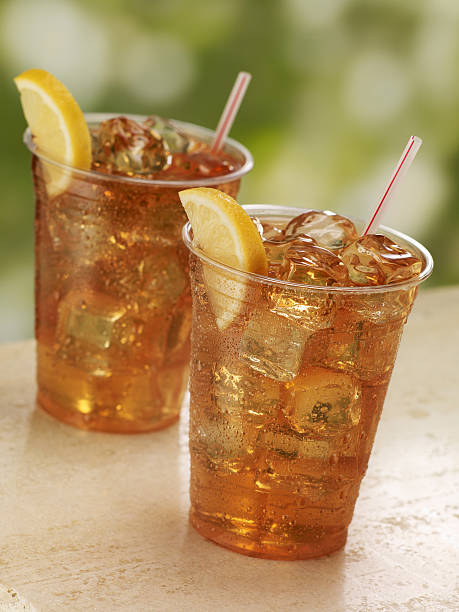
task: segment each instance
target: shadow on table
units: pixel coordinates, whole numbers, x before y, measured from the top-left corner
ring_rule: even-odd
[[[96,503],[101,494],[111,498],[131,494],[148,496],[145,487],[161,488],[164,484],[164,475],[168,473],[176,480],[179,461],[178,452],[179,429],[176,425],[160,431],[147,434],[129,435],[111,434],[83,431],[60,423],[38,408],[29,416],[23,449],[16,467],[18,484],[26,490],[31,487],[40,487],[54,493],[53,486],[62,498],[72,498],[77,490],[83,491],[87,498],[92,498]],[[136,485],[142,493],[134,491]]]
[[[309,610],[322,608],[336,612],[345,609],[343,582],[345,551],[340,551],[332,555],[318,559],[299,561],[274,561],[249,557],[222,548],[202,538],[189,525],[181,549],[184,559],[193,556],[193,565],[189,570],[189,576],[193,579],[195,591],[198,586],[202,591],[203,601],[221,600],[224,593],[228,593],[232,604],[238,603],[241,607],[245,605],[255,607],[265,602],[267,609],[288,609]]]
[[[102,457],[107,457],[128,451],[136,453],[140,453],[147,449],[151,453],[163,453],[176,446],[179,434],[178,427],[174,425],[166,429],[154,432],[137,434],[115,434],[82,430],[60,422],[49,415],[37,405],[35,409],[30,415],[24,450],[24,458],[29,458],[34,461],[55,463],[59,462],[91,466],[96,466]]]

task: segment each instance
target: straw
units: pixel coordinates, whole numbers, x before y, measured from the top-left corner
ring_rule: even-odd
[[[411,136],[397,164],[383,195],[366,228],[363,235],[370,233],[380,225],[383,214],[386,212],[390,203],[393,198],[394,193],[401,180],[406,173],[413,161],[422,143],[421,139],[415,136]]]
[[[239,72],[222,114],[217,127],[215,137],[211,149],[211,153],[217,153],[222,146],[231,128],[237,113],[244,97],[247,88],[251,79],[251,74],[246,72]]]

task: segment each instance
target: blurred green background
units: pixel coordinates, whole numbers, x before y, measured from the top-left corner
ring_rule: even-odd
[[[1,219],[0,228],[0,342],[33,335],[33,197],[30,173],[30,155],[21,142],[25,123],[12,77],[30,67],[41,67],[52,72],[67,85],[85,111],[153,113],[215,127],[238,70],[249,70],[254,77],[231,135],[253,151],[256,167],[244,182],[240,200],[244,203],[272,203],[329,209],[367,219],[411,133],[423,138],[424,144],[384,222],[417,238],[430,249],[437,264],[429,286],[459,283],[459,78],[459,0],[386,0],[377,3],[364,0],[142,0],[3,0],[0,5],[0,106],[3,130],[0,146]]]

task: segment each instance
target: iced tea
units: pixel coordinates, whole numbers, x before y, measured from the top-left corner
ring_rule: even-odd
[[[81,428],[115,432],[139,432],[163,428],[177,419],[188,376],[191,300],[188,276],[188,256],[181,238],[181,230],[186,218],[176,193],[185,186],[209,184],[235,196],[242,176],[252,167],[250,152],[230,139],[220,155],[210,154],[211,132],[200,127],[153,117],[147,118],[88,115],[87,120],[92,134],[93,163],[91,171],[78,170],[50,161],[34,149],[30,133],[26,133],[26,143],[34,154],[32,163],[36,203],[36,271],[35,284],[38,403],[58,419]],[[65,190],[57,194],[50,192],[46,171],[50,168],[68,184]]]
[[[239,272],[210,260],[192,244],[189,225],[183,234],[190,253],[193,305],[192,353],[190,386],[191,524],[204,536],[228,548],[248,555],[278,559],[306,559],[333,552],[344,545],[361,481],[365,473],[404,324],[412,306],[419,283],[431,273],[431,257],[421,245],[398,233],[360,238],[352,222],[340,216],[314,211],[299,214],[294,208],[246,206],[262,234],[269,265],[270,278]]]

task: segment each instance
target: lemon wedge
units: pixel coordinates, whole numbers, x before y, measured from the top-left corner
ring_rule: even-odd
[[[24,114],[30,128],[37,150],[51,160],[76,168],[89,169],[91,165],[91,142],[89,130],[83,114],[79,106],[73,97],[63,84],[51,74],[44,70],[38,69],[30,69],[17,76],[14,81],[20,93]],[[71,179],[71,172],[46,162],[43,165],[47,190],[50,196],[54,196],[64,191],[67,187]]]
[[[241,271],[265,275],[268,265],[263,243],[256,227],[246,212],[231,196],[219,190],[210,188],[193,188],[179,192],[179,196],[193,229],[194,243],[209,258]],[[222,330],[226,329],[241,311],[248,289],[248,283],[242,277],[223,270],[217,270],[208,265],[203,269],[210,302],[216,317],[217,326]]]

